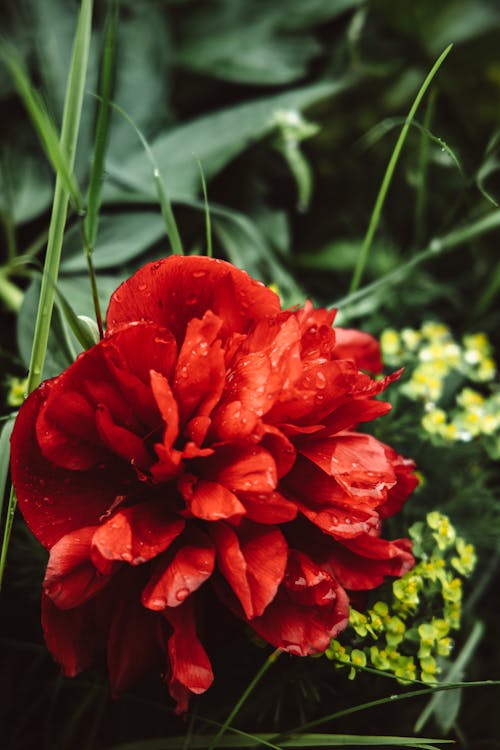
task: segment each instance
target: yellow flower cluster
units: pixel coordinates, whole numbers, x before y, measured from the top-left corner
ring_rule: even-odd
[[[27,378],[21,379],[14,377],[10,379],[10,387],[7,396],[7,402],[9,406],[18,407],[22,405],[26,397],[27,383]]]
[[[392,584],[391,590],[386,592],[388,601],[378,600],[363,613],[351,608],[346,641],[333,640],[325,655],[342,667],[349,667],[349,678],[353,680],[359,668],[368,667],[393,673],[402,683],[418,679],[427,683],[435,683],[441,670],[439,661],[451,654],[453,643],[449,633],[459,628],[461,616],[462,578],[472,574],[476,561],[474,547],[459,536],[446,516],[436,511],[428,514],[425,522],[414,524],[410,530],[417,562],[414,568]]]
[[[401,386],[401,390],[407,397],[422,403],[425,411],[422,421],[423,428],[434,437],[447,441],[469,441],[481,435],[487,436],[498,445],[500,438],[500,392],[496,391],[487,396],[468,386],[464,387],[457,393],[454,407],[448,413],[438,405],[446,392],[447,386],[467,380],[476,383],[490,384],[495,377],[497,368],[493,358],[491,345],[486,335],[482,333],[465,335],[460,345],[456,342],[447,326],[437,322],[425,322],[419,330],[407,328],[400,331],[386,329],[381,336],[382,355],[387,364],[393,366],[407,365],[411,373],[410,379]]]

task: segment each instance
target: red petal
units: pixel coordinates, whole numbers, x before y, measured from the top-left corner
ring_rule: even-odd
[[[274,459],[276,466],[278,478],[285,476],[290,471],[294,464],[296,459],[296,450],[294,446],[282,431],[270,425],[264,425],[264,429],[265,433],[261,441],[261,445],[270,452]]]
[[[386,576],[401,576],[413,567],[414,559],[411,553],[411,542],[407,539],[400,539],[389,541],[366,534],[355,539],[346,541],[332,549],[330,556],[331,565],[335,575],[345,588],[355,590],[366,590],[375,588],[383,582]]]
[[[271,492],[269,493],[241,493],[240,497],[246,510],[246,515],[247,519],[263,524],[278,524],[287,522],[293,520],[297,515],[297,508],[296,504],[286,499],[278,492]]]
[[[300,449],[301,453],[306,456],[317,465],[326,473],[334,478],[343,489],[351,496],[365,498],[365,496],[380,500],[386,497],[387,490],[395,484],[396,478],[393,468],[385,453],[383,444],[370,435],[357,433],[342,433],[333,438],[318,440],[311,437]]]
[[[160,562],[154,572],[142,595],[142,600],[145,607],[158,611],[163,610],[167,607],[177,607],[184,602],[189,595],[203,584],[212,574],[215,561],[215,551],[212,543],[206,534],[198,530],[196,534],[191,530],[193,544],[185,543],[173,557],[168,556],[166,561]]]
[[[257,526],[250,524],[240,526],[238,534],[226,524],[221,523],[213,526],[210,531],[217,545],[217,565],[239,599],[247,618],[251,618],[262,613],[275,596],[278,587],[283,578],[287,559],[287,545],[282,533],[276,529],[262,530]]]
[[[105,404],[99,404],[96,409],[96,423],[102,443],[110,450],[119,456],[145,472],[151,465],[153,460],[151,455],[145,447],[144,440],[133,432],[115,423],[108,408]]]
[[[179,418],[178,411],[178,407],[168,381],[161,373],[151,370],[150,377],[151,388],[159,409],[161,415],[165,423],[165,429],[163,439],[163,444],[167,450],[171,449],[178,435]]]
[[[198,518],[209,521],[215,521],[236,516],[244,515],[246,512],[245,508],[235,495],[223,486],[215,482],[206,480],[200,480],[194,487],[192,483],[187,484],[184,482],[184,492],[182,487],[179,487],[183,493],[190,511],[192,515]]]
[[[328,647],[331,638],[335,637],[347,626],[349,618],[349,603],[346,593],[325,570],[320,576],[316,567],[309,559],[309,565],[305,564],[306,556],[301,554],[300,576],[294,581],[292,572],[297,572],[291,564],[289,571],[292,576],[287,578],[287,583],[281,586],[275,600],[271,603],[262,616],[254,619],[250,623],[253,629],[267,641],[275,646],[296,655],[305,656],[322,652]],[[317,599],[321,601],[321,605],[307,604],[307,589],[311,589],[309,601]],[[300,588],[304,593],[301,603]],[[316,575],[309,574],[316,570]]]
[[[234,445],[219,447],[214,455],[206,459],[201,470],[204,478],[211,479],[223,485],[232,492],[244,491],[267,492],[274,490],[277,483],[277,476],[276,465],[273,458],[269,452],[260,446],[250,447]]]
[[[217,337],[222,325],[222,320],[208,310],[202,320],[196,319],[189,321],[175,371],[174,390],[179,406],[182,422],[195,414],[199,416],[208,416],[219,399],[222,393],[225,377],[224,355],[220,341]]]
[[[147,264],[121,285],[112,296],[107,315],[108,330],[128,321],[149,320],[164,325],[173,332],[178,341],[182,341],[189,320],[202,317],[207,310],[211,310],[224,321],[222,332],[224,336],[237,331],[247,331],[253,320],[276,315],[280,309],[279,298],[268,288],[250,278],[246,273],[223,261],[202,257],[192,256],[184,257],[172,256],[164,260]]]
[[[127,582],[127,590],[123,589],[114,608],[107,645],[107,661],[109,680],[113,696],[115,697],[139,680],[161,662],[162,653],[158,637],[159,623],[156,614],[144,609],[140,603],[140,591],[134,585],[131,592],[130,582]]]
[[[159,362],[161,372],[172,368],[169,363],[175,353],[176,345],[170,334],[157,326],[143,323],[129,326],[104,339],[91,349],[85,352],[60,376],[52,381],[37,421],[37,434],[42,453],[51,461],[66,468],[80,470],[102,463],[114,448],[122,444],[122,440],[115,440],[116,430],[121,427],[134,434],[139,440],[157,426],[158,417],[152,399],[144,397],[144,388],[130,386],[130,378],[137,379],[144,375],[144,360],[148,357],[150,366]],[[96,423],[96,412],[104,406],[108,410],[110,418],[98,429]],[[142,420],[154,418],[151,425]],[[133,439],[126,437],[127,447]],[[123,370],[123,376],[116,376],[119,370]],[[125,392],[120,391],[126,381]],[[146,382],[149,386],[149,370]],[[124,449],[125,456],[131,450]],[[140,350],[136,345],[140,341]]]
[[[188,695],[185,689],[195,694],[201,694],[209,688],[213,681],[213,673],[209,659],[197,635],[193,599],[189,598],[182,606],[167,609],[162,613],[173,628],[173,632],[168,642],[168,649],[171,673],[169,684],[170,693],[178,702],[176,712],[179,713],[187,710]]]
[[[391,462],[396,473],[397,481],[395,485],[389,490],[386,501],[377,508],[379,515],[383,518],[390,517],[399,511],[408,497],[418,485],[418,477],[414,474],[415,464],[411,459],[407,459],[397,454],[393,449],[388,446],[384,446],[387,455]]]
[[[42,456],[36,437],[35,426],[38,414],[52,388],[53,381],[48,381],[30,395],[20,411],[13,431],[11,460],[12,476],[20,508],[30,529],[45,546],[50,547],[66,534],[84,527],[98,525],[100,516],[110,507],[124,485],[131,477],[126,468],[118,473],[116,465],[111,464],[100,469],[74,472],[56,466]]]
[[[134,565],[138,565],[151,559],[167,549],[175,538],[180,534],[185,525],[185,521],[167,510],[164,498],[146,501],[119,511],[96,530],[92,540],[92,558],[96,567],[105,572],[109,567],[109,561],[122,560]]]
[[[95,568],[90,559],[91,540],[97,527],[87,527],[70,533],[61,538],[51,549],[50,555],[45,575],[43,586],[45,592],[59,609],[71,609],[86,601],[106,585],[109,580],[109,575],[103,575]]]
[[[294,497],[298,508],[307,519],[330,535],[340,539],[355,537],[362,533],[378,528],[379,522],[378,513],[372,508],[380,501],[364,502],[370,498],[352,498],[343,490],[335,480],[309,461],[299,457],[292,471],[286,478],[286,484],[287,492]]]
[[[381,401],[371,401],[367,399],[355,399],[343,404],[328,417],[324,418],[324,429],[321,431],[320,436],[327,435],[329,436],[344,430],[351,429],[360,423],[370,421],[387,413],[392,407],[390,403]]]
[[[351,329],[346,329],[335,327],[336,345],[334,351],[334,357],[338,359],[351,359],[355,361],[358,368],[377,374],[382,372],[383,366],[381,358],[380,347],[378,342],[374,337],[367,333]]]
[[[95,649],[95,629],[93,625],[92,610],[92,601],[83,606],[68,610],[60,610],[53,603],[50,598],[42,593],[41,608],[42,625],[46,644],[53,657],[61,666],[66,676],[73,677],[88,667],[93,662]]]

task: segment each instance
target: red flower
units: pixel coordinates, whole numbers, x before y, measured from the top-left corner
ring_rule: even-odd
[[[369,435],[356,432],[357,425],[388,412],[389,404],[372,399],[399,375],[374,381],[360,369],[381,370],[378,345],[368,334],[332,328],[334,313],[306,304],[302,309],[281,311],[277,295],[226,262],[198,257],[173,257],[144,267],[115,291],[108,308],[106,337],[59,376],[41,385],[22,406],[12,438],[12,474],[21,510],[33,534],[51,551],[43,587],[43,626],[48,646],[67,674],[72,676],[106,653],[112,690],[118,692],[155,665],[167,673],[171,693],[184,711],[190,694],[204,692],[214,679],[206,649],[210,618],[217,601],[274,646],[302,656],[319,652],[348,624],[348,591],[377,587],[387,575],[399,576],[413,565],[408,539],[386,541],[380,537],[381,519],[397,511],[415,486],[413,464]]]

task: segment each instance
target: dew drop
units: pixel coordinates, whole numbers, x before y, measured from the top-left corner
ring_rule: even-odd
[[[146,291],[147,287],[148,286],[144,283],[138,286],[139,291]]]
[[[196,271],[198,272],[193,272],[193,277],[196,278],[204,278],[202,277],[206,276],[206,271]]]
[[[325,388],[326,384],[326,378],[323,372],[318,372],[316,375],[316,387],[320,389],[321,389]]]
[[[154,598],[149,601],[149,608],[153,609],[154,610],[160,610],[164,609],[167,605],[167,603],[165,599],[161,598]]]
[[[190,593],[188,588],[181,588],[176,592],[175,597],[177,601],[182,602],[188,597],[189,593]]]

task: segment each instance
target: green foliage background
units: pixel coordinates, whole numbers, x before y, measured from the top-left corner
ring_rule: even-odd
[[[500,268],[498,261],[500,178],[500,7],[496,0],[417,0],[279,0],[121,0],[113,99],[133,120],[150,145],[170,196],[186,252],[205,252],[204,208],[198,159],[207,181],[216,256],[227,258],[267,283],[276,283],[286,306],[310,298],[329,307],[346,295],[379,186],[401,125],[425,76],[442,50],[452,41],[454,46],[418,113],[419,127],[412,127],[390,189],[362,284],[389,279],[341,309],[341,322],[379,334],[384,327],[418,326],[427,318],[444,320],[456,335],[482,330],[498,345]],[[169,699],[154,680],[113,703],[98,672],[64,681],[44,650],[39,629],[38,600],[44,555],[17,518],[2,599],[0,634],[0,731],[4,750],[104,748],[141,739],[141,749],[153,750],[149,738],[185,732],[186,727],[165,710]],[[499,559],[498,469],[477,445],[435,448],[417,429],[410,403],[396,398],[396,410],[381,422],[379,436],[416,459],[428,478],[394,533],[433,508],[450,514],[457,528],[477,545],[479,572],[471,587],[466,630],[478,618],[485,622],[485,634],[466,670],[469,680],[499,677],[500,657],[494,575]],[[0,66],[0,212],[3,254],[0,290],[8,288],[0,336],[3,402],[11,375],[24,376],[29,359],[39,287],[36,259],[43,260],[54,177],[5,67]],[[102,308],[119,282],[144,262],[170,253],[151,168],[136,132],[116,110],[112,113],[94,262]],[[362,674],[351,684],[323,660],[282,660],[244,709],[240,724],[250,731],[277,730],[297,722],[297,711],[304,721],[393,690],[387,679]],[[0,8],[0,33],[20,54],[59,128],[78,5],[74,0],[7,0]],[[238,641],[220,657],[215,686],[195,710],[220,722],[253,672],[260,652]],[[320,131],[299,146],[312,174],[313,189],[308,211],[297,210],[297,185],[272,118],[276,110],[300,110]],[[82,191],[88,183],[97,106],[98,74],[108,2],[96,3],[91,52],[75,173]],[[499,748],[494,690],[467,692],[451,733],[463,748]],[[59,287],[78,314],[94,315],[77,217],[73,211],[65,234]],[[423,705],[409,700],[393,711],[390,706],[335,724],[334,731],[408,734]],[[54,375],[69,364],[78,348],[59,309],[52,327],[45,375]],[[426,249],[433,251],[393,284],[389,275]],[[484,218],[491,228],[480,230]]]

